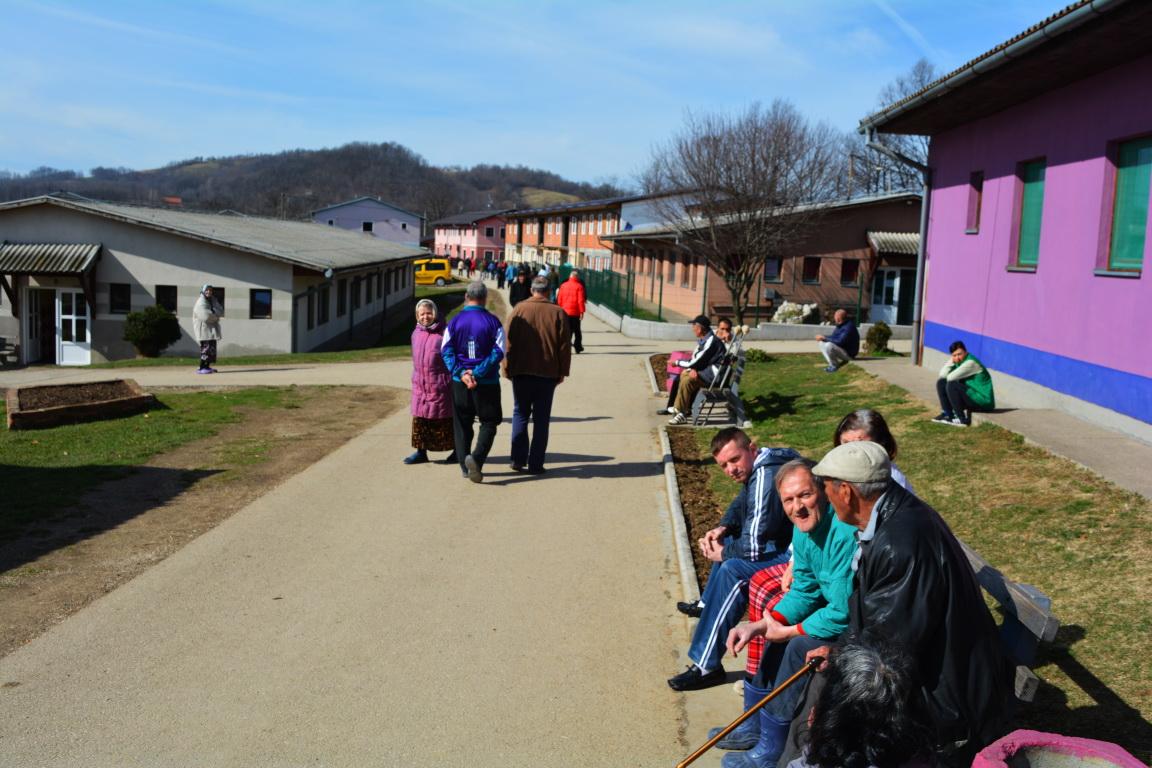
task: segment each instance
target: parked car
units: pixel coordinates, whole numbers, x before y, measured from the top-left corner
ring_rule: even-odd
[[[428,285],[445,286],[452,278],[449,260],[441,258],[429,258],[415,261],[415,285]]]

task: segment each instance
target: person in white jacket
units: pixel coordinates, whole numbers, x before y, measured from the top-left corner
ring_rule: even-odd
[[[223,304],[213,296],[213,286],[205,284],[193,308],[193,330],[196,338],[200,345],[200,356],[198,374],[210,374],[217,372],[213,366],[217,358],[217,341],[221,339],[220,319],[224,314]]]

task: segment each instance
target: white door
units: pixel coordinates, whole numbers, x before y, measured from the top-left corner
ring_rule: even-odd
[[[873,283],[872,304],[869,317],[871,322],[884,322],[890,325],[895,324],[897,316],[899,291],[900,269],[880,269],[876,271]]]
[[[27,334],[23,354],[23,362],[27,364],[41,360],[41,315],[42,311],[41,292],[30,288],[25,288],[25,304],[27,311],[25,329]]]
[[[90,365],[91,342],[89,309],[83,291],[72,289],[57,289],[56,309],[58,349],[57,360],[58,365]]]

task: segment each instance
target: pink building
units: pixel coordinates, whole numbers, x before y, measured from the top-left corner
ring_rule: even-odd
[[[475,258],[480,262],[489,259],[500,260],[503,256],[505,240],[505,218],[506,210],[489,210],[463,213],[441,219],[432,223],[434,242],[434,252],[436,256],[453,259],[468,258]]]

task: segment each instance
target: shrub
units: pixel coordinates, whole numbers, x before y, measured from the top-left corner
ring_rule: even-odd
[[[177,317],[160,305],[150,306],[139,312],[132,312],[127,315],[123,339],[133,344],[138,353],[145,357],[158,357],[162,351],[181,338],[181,331]]]
[[[875,354],[881,353],[887,350],[887,345],[893,333],[890,328],[885,322],[881,321],[873,324],[869,329],[866,335],[866,345],[870,353]]]
[[[769,354],[762,350],[753,348],[745,350],[745,358],[746,362],[753,362],[760,363],[771,362],[772,358]]]

